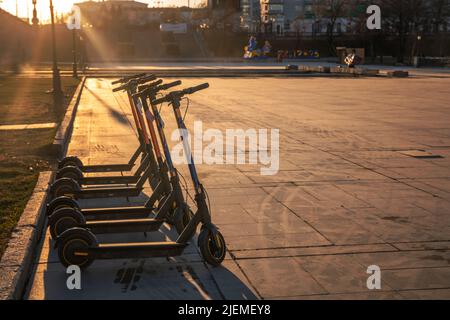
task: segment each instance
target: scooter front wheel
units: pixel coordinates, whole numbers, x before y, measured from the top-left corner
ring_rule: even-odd
[[[210,230],[206,228],[203,228],[200,233],[198,239],[198,243],[201,253],[203,257],[207,263],[213,266],[218,266],[222,263],[225,258],[226,254],[226,246],[224,238],[222,234],[218,231],[214,233]]]

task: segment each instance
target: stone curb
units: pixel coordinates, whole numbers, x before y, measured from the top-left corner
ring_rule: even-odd
[[[0,296],[0,300],[13,300],[21,299],[24,293],[30,274],[35,255],[35,250],[37,245],[41,238],[45,220],[44,209],[46,201],[48,185],[52,178],[53,172],[41,172],[33,192],[15,229],[14,229],[5,252],[0,262]]]
[[[80,82],[66,111],[63,121],[59,127],[52,145],[54,154],[59,158],[62,157],[68,144],[72,130],[74,120],[83,89],[86,81],[86,77],[83,77],[82,81]]]

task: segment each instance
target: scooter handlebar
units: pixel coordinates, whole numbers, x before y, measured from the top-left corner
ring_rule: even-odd
[[[180,80],[178,80],[170,83],[164,84],[160,86],[161,89],[159,90],[166,90],[171,88],[182,84],[182,81]]]
[[[160,91],[168,89],[181,84],[181,81],[177,81],[170,83],[161,85],[162,81],[163,80],[159,80],[157,81],[146,85],[142,85],[138,87],[138,92],[132,96],[143,96],[152,94],[153,95]]]
[[[160,104],[166,102],[170,102],[175,99],[183,97],[185,95],[189,95],[201,90],[203,90],[209,88],[209,83],[205,83],[194,87],[187,88],[183,90],[179,91],[176,91],[172,92],[165,96],[158,99],[153,100],[151,103],[155,105]]]
[[[149,81],[156,80],[157,77],[154,75],[149,75],[144,77],[136,79],[132,79],[127,82],[121,86],[115,88],[111,91],[116,92],[121,91],[129,89],[131,85],[138,85],[143,84]]]
[[[209,88],[209,83],[203,83],[203,84],[193,87],[187,88],[183,90],[183,94],[192,94],[198,91],[200,91]]]
[[[161,84],[164,81],[161,79],[158,80],[148,84],[139,85],[137,90],[137,94],[141,94],[148,89],[153,88]]]
[[[142,74],[137,74],[123,77],[117,80],[112,82],[112,86],[113,85],[124,83],[129,81],[130,80],[139,78],[143,77],[147,75],[146,73],[140,73]]]

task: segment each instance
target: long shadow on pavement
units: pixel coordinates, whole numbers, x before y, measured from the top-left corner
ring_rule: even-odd
[[[227,256],[223,266],[215,268],[206,265],[200,255],[196,245],[198,236],[194,237],[182,256],[166,258],[105,260],[96,261],[86,270],[82,271],[81,278],[81,290],[69,290],[66,283],[69,276],[64,268],[59,262],[56,251],[53,247],[54,243],[47,235],[43,244],[41,254],[29,296],[30,299],[48,299],[52,300],[71,299],[132,299],[141,300],[168,299],[195,300],[212,299],[244,299],[253,300],[258,298],[247,285],[238,278],[227,266],[233,268],[234,261]],[[97,235],[99,242],[105,243],[157,241],[175,240],[177,236],[176,230],[167,225],[163,225],[159,231],[146,234],[136,233]],[[91,207],[87,201],[83,201],[81,205]],[[140,200],[146,199],[147,195],[141,193]]]

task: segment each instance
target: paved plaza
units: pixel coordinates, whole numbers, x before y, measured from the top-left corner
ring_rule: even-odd
[[[28,299],[353,299],[409,299],[450,298],[450,77],[421,75],[407,79],[369,78],[240,78],[183,79],[184,87],[209,81],[211,88],[191,96],[186,120],[188,129],[198,120],[203,121],[203,129],[280,129],[280,171],[274,176],[261,176],[259,165],[198,165],[198,172],[210,195],[213,220],[224,234],[229,251],[222,267],[213,269],[204,263],[195,245],[190,245],[184,255],[177,258],[97,261],[82,274],[82,291],[69,291],[66,286],[67,277],[48,236],[44,239],[28,291]],[[111,79],[88,78],[81,98],[68,153],[78,155],[87,164],[126,162],[138,145],[126,94],[112,92]],[[146,234],[103,235],[100,239],[108,242],[161,240],[175,237],[175,232],[165,225],[158,233]],[[84,207],[118,206],[143,202],[150,192],[148,188],[139,198],[89,200],[82,203]],[[377,265],[381,270],[381,290],[367,289],[367,267]],[[172,109],[162,106],[169,138],[174,126]],[[188,169],[178,166],[187,179]]]

